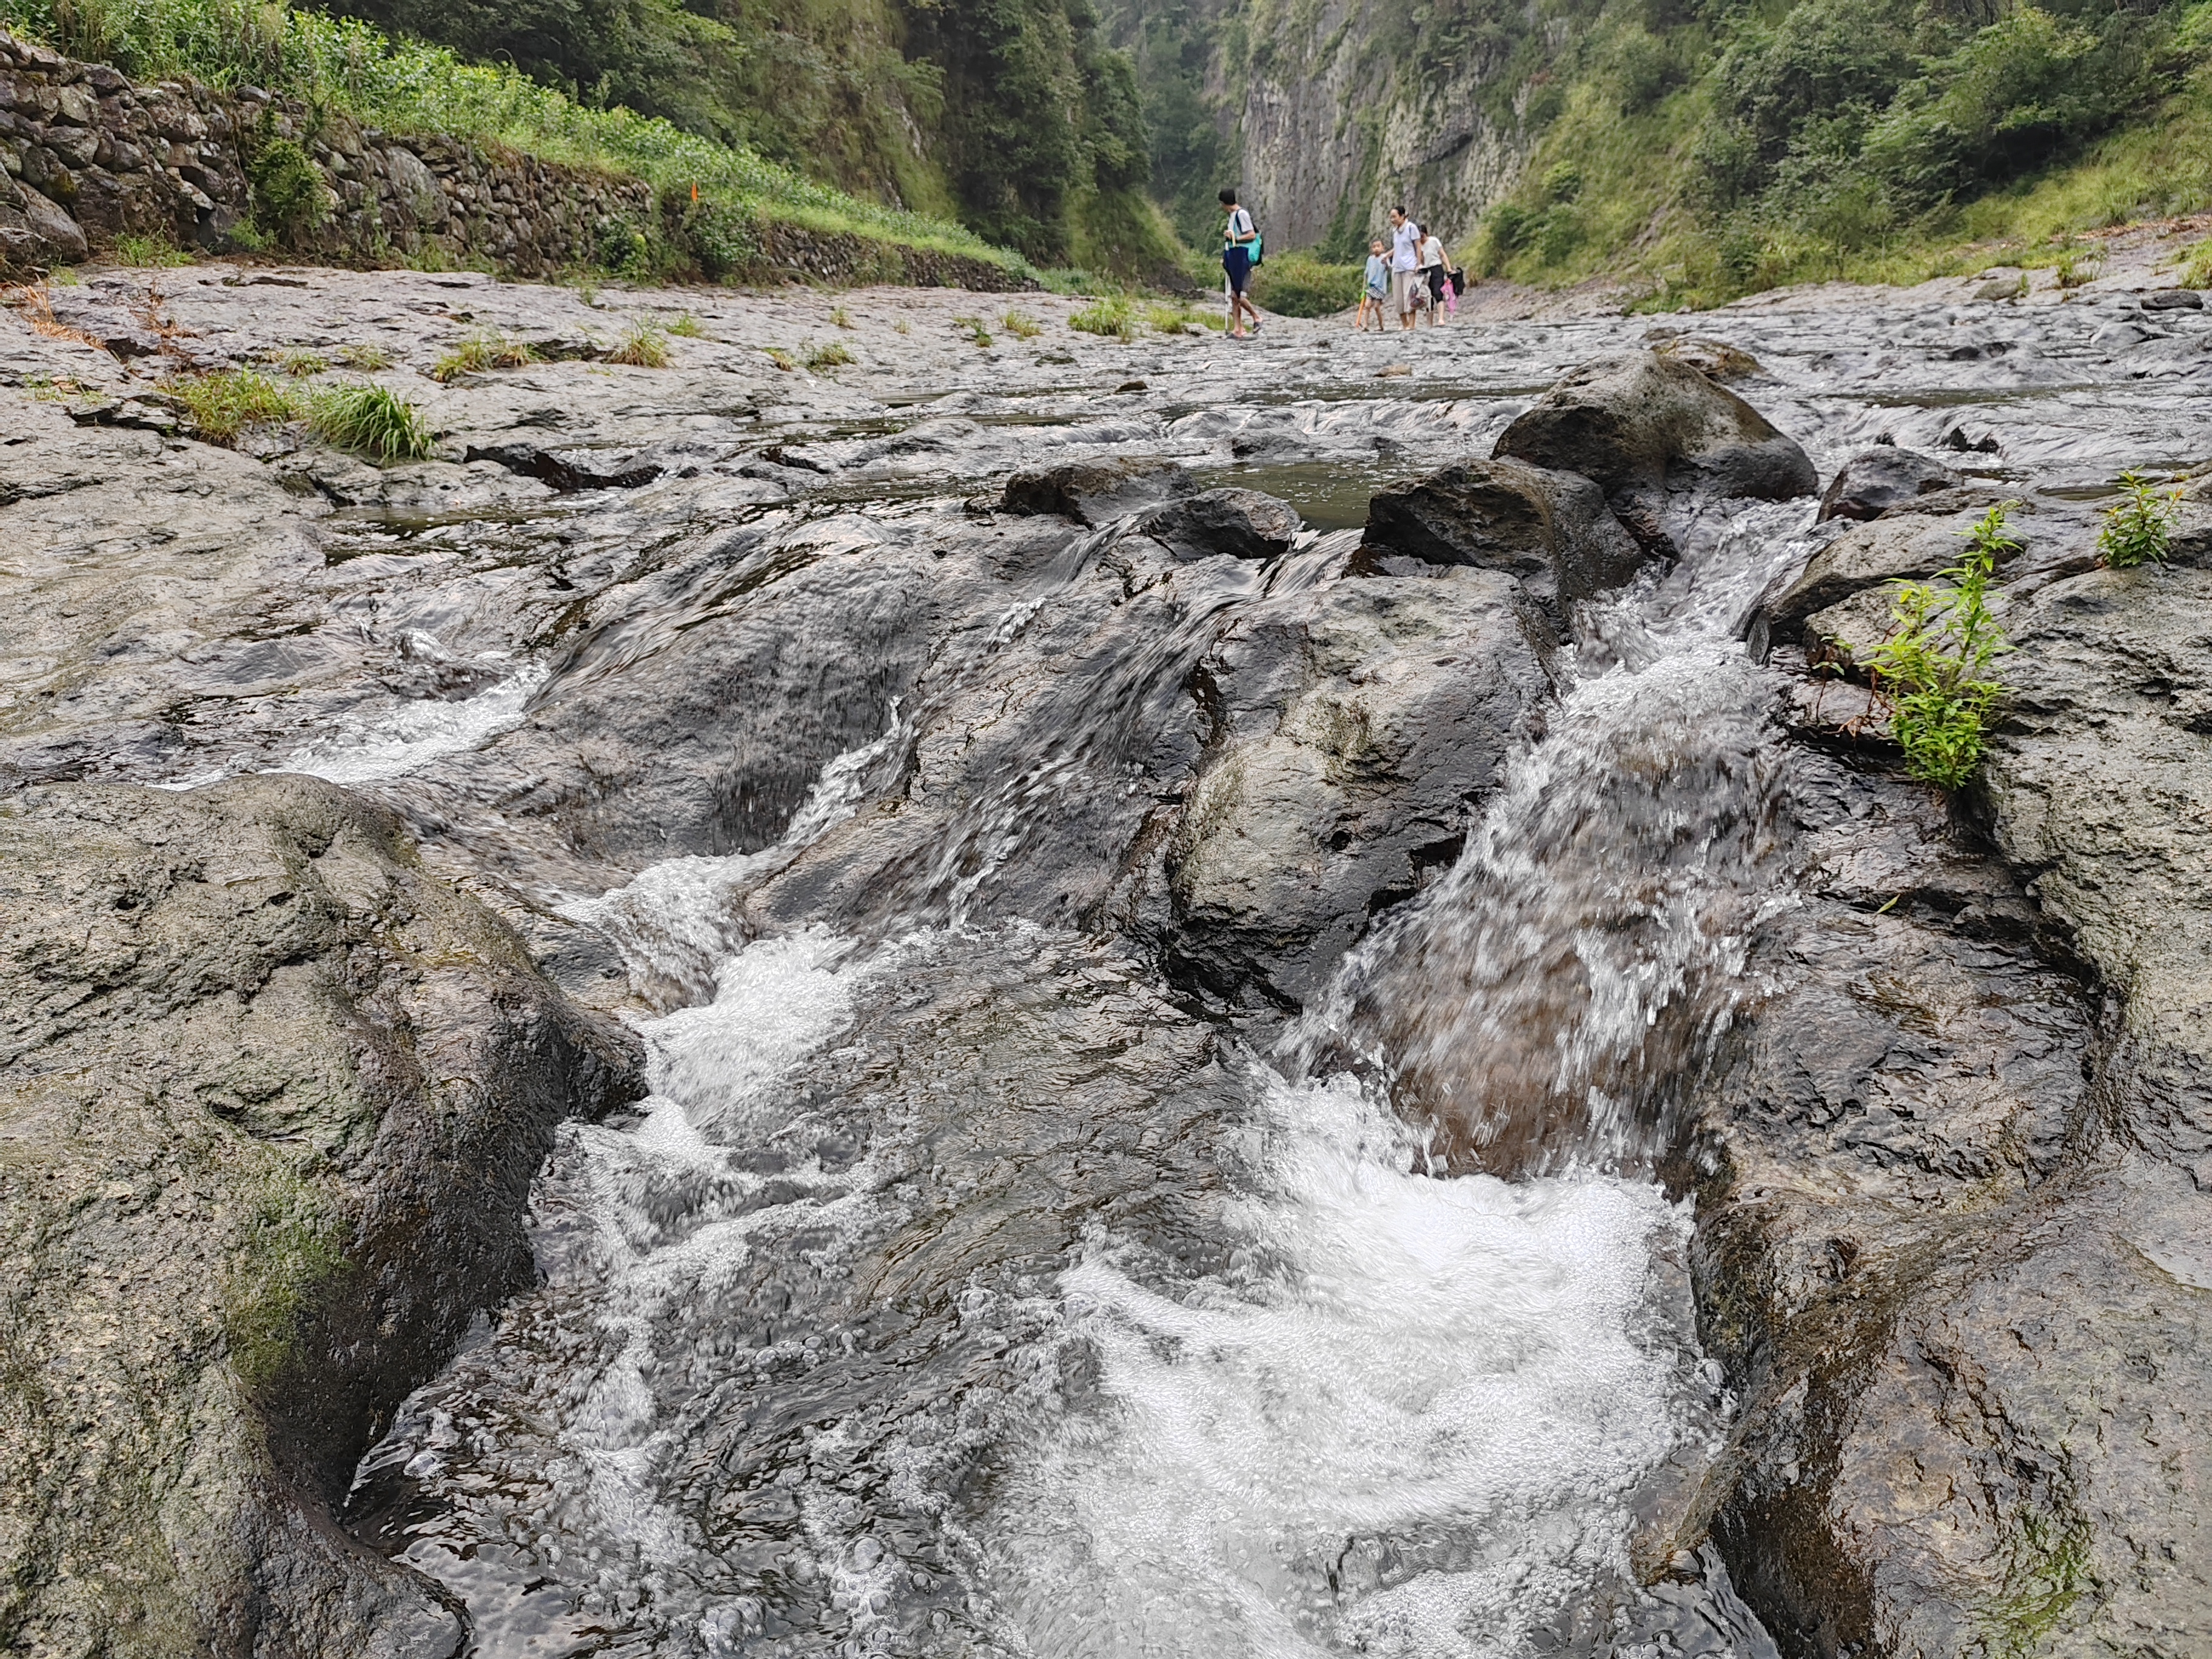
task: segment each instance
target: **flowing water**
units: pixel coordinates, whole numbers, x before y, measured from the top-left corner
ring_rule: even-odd
[[[1770,1653],[1708,1553],[1638,1589],[1631,1548],[1723,1433],[1728,1404],[1695,1349],[1681,1258],[1689,1218],[1643,1173],[1669,1102],[1741,994],[1745,936],[1770,896],[1771,767],[1760,742],[1766,683],[1735,638],[1748,600],[1796,546],[1805,509],[1758,507],[1699,541],[1696,556],[1581,617],[1582,664],[1545,738],[1522,751],[1456,867],[1354,952],[1327,997],[1263,1051],[1176,1009],[1139,963],[1097,940],[966,905],[1017,846],[1053,831],[1054,779],[1122,759],[1146,701],[1181,683],[1207,623],[1260,594],[1234,583],[1150,654],[1073,688],[1049,750],[1016,756],[942,848],[882,896],[866,938],[814,927],[749,939],[744,896],[859,811],[909,722],[830,765],[778,846],[749,855],[674,860],[569,911],[617,941],[636,985],[668,1011],[646,1023],[653,1093],[632,1117],[567,1128],[538,1189],[532,1221],[543,1279],[413,1399],[361,1470],[353,1523],[467,1601],[482,1654],[1473,1655]],[[982,642],[987,656],[1026,622],[1013,615]]]

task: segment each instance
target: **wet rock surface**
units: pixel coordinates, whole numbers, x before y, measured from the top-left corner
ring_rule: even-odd
[[[1694,1230],[1648,1248],[1653,1380],[1613,1383],[1674,1437],[1635,1446],[1595,1510],[1506,1491],[1486,1537],[1543,1538],[1626,1504],[1618,1554],[1526,1557],[1497,1629],[1714,1654],[2194,1652],[2212,1632],[2195,1510],[2210,1121],[2203,1106],[2200,508],[2166,568],[2094,570],[2096,495],[2122,467],[2188,464],[2209,333],[2200,313],[2142,310],[2124,266],[2081,297],[1808,292],[1696,319],[1689,349],[1643,351],[1640,319],[1553,317],[1372,340],[1278,319],[1252,348],[1181,333],[1123,343],[1067,330],[1073,301],[1025,295],[1042,337],[976,349],[951,295],[813,295],[533,289],[467,276],[228,270],[89,273],[82,294],[147,337],[135,356],[0,322],[3,823],[51,869],[9,970],[140,1011],[11,1058],[23,1118],[73,1127],[37,1167],[98,1197],[66,1224],[102,1263],[183,1240],[143,1293],[185,1315],[174,1381],[132,1373],[86,1334],[106,1304],[28,1289],[20,1312],[88,1382],[223,1425],[203,1462],[139,1458],[247,1545],[193,1555],[106,1441],[66,1448],[45,1394],[8,1396],[36,1511],[3,1534],[19,1629],[101,1629],[54,1518],[137,1528],[145,1608],[248,1650],[432,1652],[617,1642],[667,1654],[1091,1650],[1127,1635],[1125,1593],[1218,1652],[1247,1638],[1179,1595],[1252,1583],[1223,1540],[1250,1538],[1317,1646],[1401,1638],[1361,1620],[1425,1574],[1492,1570],[1456,1511],[1349,1519],[1301,1485],[1266,1493],[1322,1546],[1233,1507],[1246,1474],[1374,1464],[1374,1443],[1257,1440],[1217,1488],[1206,1462],[1241,1402],[1329,1398],[1332,1424],[1367,1421],[1330,1378],[1446,1362],[1408,1327],[1340,1331],[1343,1308],[1394,1303],[1507,1376],[1536,1363],[1510,1306],[1471,1324],[1383,1278],[1304,1291],[1365,1251],[1300,1242],[1347,1192],[1480,1207],[1519,1227],[1582,1189],[1404,1173],[1548,1170],[1600,1146],[1696,1200]],[[1972,519],[2005,499],[2026,547],[1999,572],[2013,695],[1981,794],[1949,813],[1896,775],[1864,689],[1802,679],[1805,649],[1881,638],[1890,580],[1945,568]],[[284,428],[209,447],[159,402],[164,373],[374,345],[441,436],[434,460],[379,469]],[[445,1192],[275,1325],[293,1338],[404,1304],[407,1336],[334,1344],[290,1422],[243,1382],[254,1351],[223,1301],[257,1249],[260,1159],[319,1217]],[[1144,1462],[1113,1430],[1190,1389],[1206,1407],[1175,1568],[1051,1596],[1058,1532]],[[117,910],[108,888],[184,843],[242,873],[162,933],[247,967],[92,974],[85,939],[177,915],[174,896]],[[1297,1054],[1335,1054],[1425,1128],[1301,1187],[1344,1079],[1298,1076]],[[280,990],[311,1008],[273,1042],[324,1090],[295,1127],[295,1082],[221,1081]],[[545,362],[438,386],[424,373],[463,332],[540,340]],[[1954,465],[1892,484],[1861,464],[1827,523],[1802,495],[1882,439]],[[1401,1492],[1494,1437],[1410,1414]],[[689,317],[662,371],[596,360],[624,327]],[[423,1390],[471,1313],[524,1285],[523,1190],[547,1151],[526,1235],[540,1274]],[[647,1030],[653,1091],[635,1113],[586,1122],[635,1091],[613,1012]],[[319,1518],[386,1422],[342,1534]],[[376,1064],[398,1030],[455,1067]],[[1266,1309],[1304,1334],[1267,1346],[1236,1322]],[[834,339],[851,369],[780,368]],[[323,918],[289,945],[260,933],[292,912]],[[1168,1354],[1232,1355],[1199,1385]],[[1340,997],[1335,1046],[1296,1041]],[[112,1069],[154,1080],[119,1116]]]
[[[0,1530],[10,1572],[0,1613],[11,1643],[40,1651],[457,1653],[465,1619],[435,1586],[347,1539],[331,1519],[359,1455],[476,1318],[531,1279],[523,1204],[561,1117],[598,1115],[636,1096],[636,1040],[614,1024],[578,1014],[540,976],[501,923],[422,872],[389,813],[314,780],[276,777],[179,794],[121,786],[52,786],[15,793],[0,811],[7,1042],[0,1064],[0,1217],[11,1267],[6,1318],[18,1364],[0,1404]]]

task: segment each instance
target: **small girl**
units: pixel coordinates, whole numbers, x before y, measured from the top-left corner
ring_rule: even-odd
[[[1390,271],[1384,243],[1378,238],[1370,242],[1370,252],[1365,266],[1364,289],[1355,324],[1356,331],[1364,331],[1367,320],[1371,314],[1376,331],[1383,331],[1383,303],[1390,289]]]

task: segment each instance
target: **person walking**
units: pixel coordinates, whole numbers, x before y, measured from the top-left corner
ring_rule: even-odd
[[[1248,339],[1259,330],[1259,315],[1247,295],[1252,264],[1252,252],[1259,236],[1251,214],[1239,204],[1237,190],[1231,186],[1218,191],[1218,198],[1226,213],[1222,263],[1226,275],[1229,300],[1228,338]],[[1249,330],[1241,325],[1244,315],[1251,319]]]
[[[1413,329],[1419,304],[1414,296],[1417,280],[1419,229],[1407,216],[1402,204],[1390,210],[1389,219],[1392,228],[1391,264],[1394,297],[1401,331]]]
[[[1443,244],[1431,228],[1421,234],[1417,252],[1417,267],[1429,294],[1428,320],[1431,326],[1437,325],[1449,298],[1452,298],[1449,276],[1449,260]]]
[[[1384,242],[1379,238],[1371,240],[1370,255],[1365,264],[1364,289],[1356,320],[1356,331],[1364,332],[1368,318],[1371,313],[1377,331],[1384,330],[1383,315],[1384,304],[1389,291],[1390,270]]]

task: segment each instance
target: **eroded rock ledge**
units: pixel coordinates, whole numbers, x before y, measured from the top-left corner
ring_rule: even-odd
[[[577,1011],[540,976],[504,924],[425,873],[389,813],[318,781],[283,776],[175,793],[126,786],[54,786],[19,793],[0,807],[0,1231],[9,1376],[0,1402],[0,1639],[35,1652],[431,1655],[459,1651],[465,1627],[429,1582],[352,1542],[331,1518],[361,1452],[477,1317],[529,1277],[522,1210],[559,1118],[599,1114],[640,1094],[638,1042],[618,1024]]]

